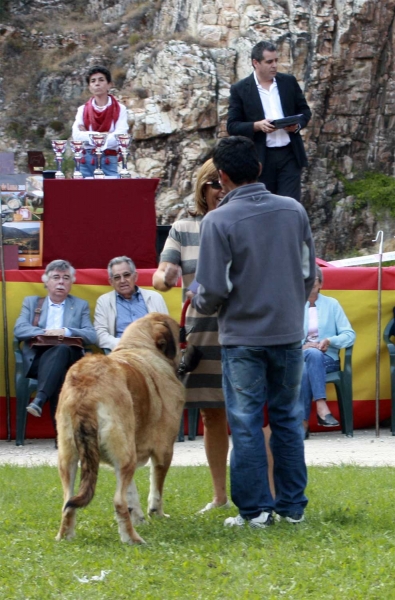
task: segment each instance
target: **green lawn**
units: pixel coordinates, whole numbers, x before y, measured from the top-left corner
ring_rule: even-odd
[[[153,520],[151,524],[137,528],[148,545],[131,547],[120,542],[112,508],[115,479],[112,471],[102,468],[95,498],[88,508],[79,512],[75,540],[58,543],[54,539],[59,526],[62,496],[57,470],[50,467],[27,468],[4,466],[0,469],[0,600],[101,599],[265,599],[385,599],[395,598],[394,570],[395,558],[395,473],[393,468],[317,467],[309,469],[308,506],[305,523],[296,527],[282,522],[267,530],[227,529],[223,527],[224,517],[238,510],[199,516],[195,514],[210,498],[211,487],[208,470],[204,467],[172,468],[166,482],[165,511],[170,513],[171,519]],[[137,481],[142,499],[146,498],[148,491],[148,469],[138,471]],[[77,578],[98,576],[102,570],[110,571],[103,581],[79,582]]]

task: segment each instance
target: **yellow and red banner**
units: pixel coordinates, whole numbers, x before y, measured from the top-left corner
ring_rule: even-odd
[[[363,428],[374,424],[376,383],[376,354],[378,323],[378,268],[373,267],[369,268],[362,267],[338,268],[323,266],[324,282],[322,293],[337,298],[345,311],[357,335],[353,353],[353,386],[354,428]],[[6,271],[7,316],[9,337],[8,341],[11,388],[11,421],[12,437],[15,438],[15,411],[14,360],[12,347],[14,323],[20,312],[24,297],[30,295],[45,296],[45,290],[41,281],[42,270],[31,270],[27,271]],[[390,369],[388,352],[382,338],[382,334],[386,325],[393,316],[392,310],[395,305],[395,267],[383,267],[382,274],[380,356],[380,419],[390,416]],[[106,269],[77,269],[77,279],[70,293],[88,301],[90,305],[92,320],[97,297],[111,289]],[[26,437],[53,437],[53,431],[48,412],[44,410],[44,416],[40,419],[28,419],[27,424]],[[6,409],[4,375],[4,347],[0,344],[0,439],[6,439]],[[171,315],[179,322],[181,311],[181,288],[177,287],[163,294]],[[146,288],[152,288],[152,277],[154,269],[139,270],[139,285]],[[330,407],[335,417],[339,415],[334,387],[328,386],[328,397]],[[4,334],[2,322],[1,328]]]

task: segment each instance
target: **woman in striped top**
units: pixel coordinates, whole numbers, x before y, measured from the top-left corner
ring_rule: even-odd
[[[221,352],[218,337],[217,315],[206,316],[199,313],[190,306],[186,318],[187,342],[199,349],[202,354],[198,367],[191,373],[186,374],[184,381],[188,408],[200,407],[204,428],[204,436],[205,448],[214,488],[214,498],[200,512],[202,513],[217,507],[229,507],[226,491],[226,464],[228,449],[228,431],[222,390]],[[165,292],[177,283],[178,278],[182,275],[183,301],[185,301],[188,288],[194,279],[199,250],[199,235],[201,221],[206,213],[216,208],[224,194],[218,180],[218,174],[211,159],[204,163],[198,173],[195,194],[195,210],[190,212],[190,217],[174,222],[160,257],[160,264],[153,277],[153,284],[156,289]]]

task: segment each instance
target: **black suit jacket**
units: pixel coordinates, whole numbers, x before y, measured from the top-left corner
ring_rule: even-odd
[[[231,86],[230,95],[227,128],[229,134],[246,136],[254,141],[260,161],[264,163],[266,148],[266,134],[262,131],[254,132],[253,126],[254,122],[265,119],[264,111],[253,74]],[[300,114],[304,115],[300,120],[301,128],[306,126],[311,117],[311,112],[296,78],[292,75],[277,73],[276,80],[283,112],[285,117]],[[299,133],[289,133],[293,152],[300,167],[307,166],[307,158],[301,137]]]

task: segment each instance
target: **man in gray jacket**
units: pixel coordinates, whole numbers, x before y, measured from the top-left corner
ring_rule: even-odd
[[[67,372],[71,365],[82,357],[84,353],[82,349],[77,347],[64,345],[37,347],[30,345],[32,338],[41,335],[48,335],[66,337],[81,337],[85,345],[94,344],[96,340],[96,334],[90,319],[89,304],[85,301],[69,294],[75,278],[75,270],[69,262],[64,260],[55,260],[48,264],[42,279],[47,290],[47,296],[42,298],[38,296],[29,296],[24,299],[21,312],[15,324],[14,335],[18,340],[25,341],[22,348],[24,371],[26,377],[38,379],[36,398],[27,406],[27,411],[35,417],[41,417],[44,404],[49,401],[52,419],[55,426],[55,414],[60,390]]]
[[[221,139],[214,150],[213,158],[222,185],[227,194],[217,209],[206,215],[201,227],[200,248],[196,277],[200,285],[192,303],[199,312],[210,315],[218,309],[219,337],[222,349],[223,383],[227,414],[233,441],[231,460],[231,494],[240,514],[225,520],[225,526],[242,526],[247,521],[251,527],[264,528],[273,523],[272,510],[293,524],[302,521],[307,499],[304,494],[307,481],[303,437],[303,407],[298,398],[303,364],[302,349],[304,306],[315,279],[315,253],[308,218],[304,209],[296,200],[271,194],[262,183],[257,183],[261,167],[252,141],[242,135]],[[269,488],[267,473],[267,458],[262,430],[264,404],[267,404],[272,434],[276,496],[274,501]]]
[[[114,291],[109,292],[99,297],[95,308],[94,325],[98,338],[99,347],[112,350],[116,347],[123,332],[129,324],[148,313],[157,312],[168,314],[168,310],[165,302],[161,295],[157,292],[140,288],[136,284],[138,276],[134,262],[127,256],[112,258],[108,265],[109,282],[114,287]]]

